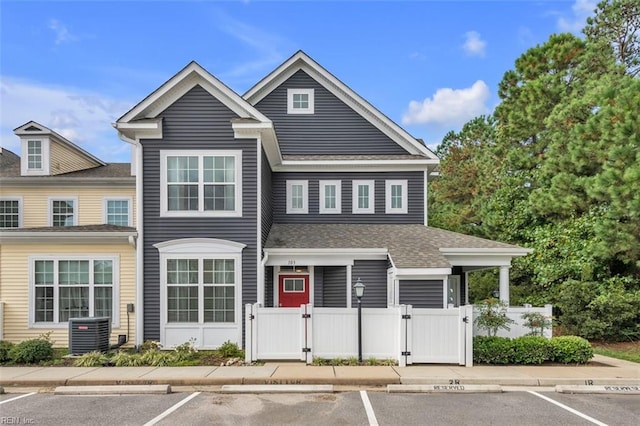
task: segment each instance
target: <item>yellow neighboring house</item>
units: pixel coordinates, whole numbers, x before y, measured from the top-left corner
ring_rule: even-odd
[[[14,130],[21,143],[20,156],[0,147],[0,339],[15,342],[37,337],[50,331],[55,347],[68,347],[68,318],[111,317],[111,344],[126,341],[128,346],[135,343],[136,279],[135,177],[129,163],[105,163],[49,128],[32,121]]]

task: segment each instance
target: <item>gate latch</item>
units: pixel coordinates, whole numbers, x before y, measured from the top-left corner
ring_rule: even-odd
[[[311,318],[311,314],[304,313],[306,314],[302,314],[302,318],[305,319]]]
[[[465,323],[468,323],[469,322],[469,318],[470,317],[467,316],[463,317],[462,321]]]
[[[402,319],[411,319],[411,315],[409,314],[403,314],[402,317]]]

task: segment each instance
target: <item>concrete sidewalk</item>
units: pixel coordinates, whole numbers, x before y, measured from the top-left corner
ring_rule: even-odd
[[[391,384],[479,384],[513,386],[596,385],[640,385],[640,364],[615,359],[596,355],[591,366],[475,366],[470,368],[453,365],[417,365],[405,367],[374,366],[308,366],[301,363],[267,363],[261,366],[240,366],[220,367],[208,366],[186,367],[98,367],[94,368],[76,367],[0,367],[0,387],[41,387],[107,385],[149,385],[168,384],[172,386],[214,386],[248,384],[256,385],[293,384],[327,384],[353,386],[385,386]]]

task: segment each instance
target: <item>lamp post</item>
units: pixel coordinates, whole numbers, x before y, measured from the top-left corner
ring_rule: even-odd
[[[361,307],[361,298],[363,297],[364,291],[366,286],[362,283],[360,278],[358,278],[356,283],[353,286],[357,300],[358,306],[358,357],[359,363],[362,363],[362,330]]]

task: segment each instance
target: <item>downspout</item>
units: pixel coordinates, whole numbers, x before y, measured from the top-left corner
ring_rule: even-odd
[[[139,141],[126,137],[122,132],[118,131],[118,135],[120,139],[135,146],[136,150],[136,227],[137,234],[138,234],[136,247],[136,280],[135,284],[136,288],[136,299],[135,303],[136,323],[135,330],[136,334],[135,339],[135,345],[139,346],[143,343],[144,329],[144,315],[143,286],[144,280],[143,261],[144,257],[143,208],[143,148]],[[117,124],[113,125],[117,130]]]

